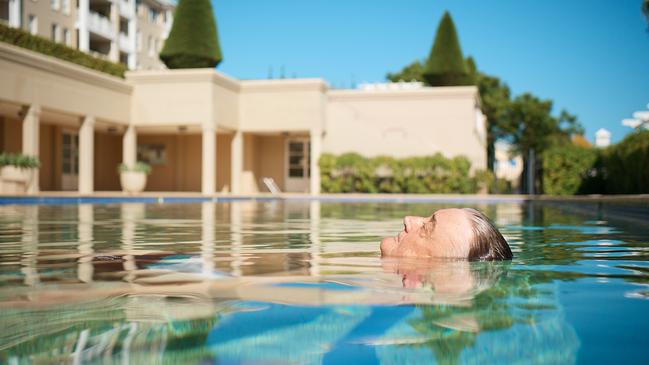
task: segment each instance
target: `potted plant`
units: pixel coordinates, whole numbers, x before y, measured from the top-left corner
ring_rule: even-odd
[[[123,191],[130,194],[140,193],[145,189],[147,176],[151,171],[151,167],[146,163],[139,161],[132,166],[123,163],[119,165],[120,180]]]
[[[25,193],[28,187],[31,183],[34,176],[34,170],[40,167],[40,163],[37,157],[26,155],[19,153],[15,154],[7,153],[0,153],[0,179],[2,183],[0,190],[4,193]]]

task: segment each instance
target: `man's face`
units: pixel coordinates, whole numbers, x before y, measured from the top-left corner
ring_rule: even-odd
[[[382,257],[423,257],[446,258],[460,258],[465,259],[469,257],[470,243],[473,236],[473,228],[467,212],[461,209],[440,209],[428,217],[406,216],[404,220],[404,229],[395,236],[383,238],[380,246]]]

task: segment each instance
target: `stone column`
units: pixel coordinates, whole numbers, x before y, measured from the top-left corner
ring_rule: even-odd
[[[123,141],[122,162],[129,166],[134,166],[136,162],[137,156],[137,136],[136,131],[134,126],[129,126],[126,130],[123,137]]]
[[[240,131],[236,131],[232,140],[231,147],[231,190],[230,188],[232,194],[241,194],[241,186],[242,182],[241,179],[243,168],[243,133]]]
[[[89,51],[89,24],[88,26],[89,18],[89,0],[79,0],[78,13],[77,19],[78,35],[78,47],[80,51],[87,52]]]
[[[91,194],[94,189],[94,129],[95,119],[91,116],[87,116],[83,119],[79,134],[79,194]]]
[[[39,148],[40,140],[39,142],[40,122],[39,120],[40,116],[40,106],[36,105],[32,105],[25,109],[25,114],[22,125],[22,153],[28,155],[39,158]],[[32,178],[27,187],[27,194],[33,194],[38,193],[39,189],[39,170],[34,168]]]
[[[315,128],[310,131],[310,175],[310,192],[312,195],[316,195],[320,194],[320,188],[321,184],[320,179],[320,171],[318,163],[321,154],[322,132],[320,129]]]
[[[202,195],[211,195],[215,193],[216,189],[216,128],[212,126],[204,126],[202,133]]]

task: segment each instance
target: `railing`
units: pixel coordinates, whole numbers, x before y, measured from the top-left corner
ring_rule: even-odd
[[[90,31],[110,40],[113,40],[115,36],[114,33],[114,27],[111,21],[106,17],[98,13],[89,10],[88,19],[88,28]]]
[[[133,48],[130,37],[126,34],[120,32],[119,35],[119,49],[124,52],[128,53],[132,53],[134,51]]]
[[[134,17],[134,9],[132,1],[134,1],[135,0],[127,1],[123,0],[119,0],[119,12],[121,17],[125,18],[130,19]]]

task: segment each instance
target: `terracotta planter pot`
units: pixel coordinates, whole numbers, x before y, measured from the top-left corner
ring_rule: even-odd
[[[120,180],[123,191],[127,193],[132,194],[139,193],[143,191],[146,185],[147,176],[145,173],[136,171],[129,171],[120,173]]]

